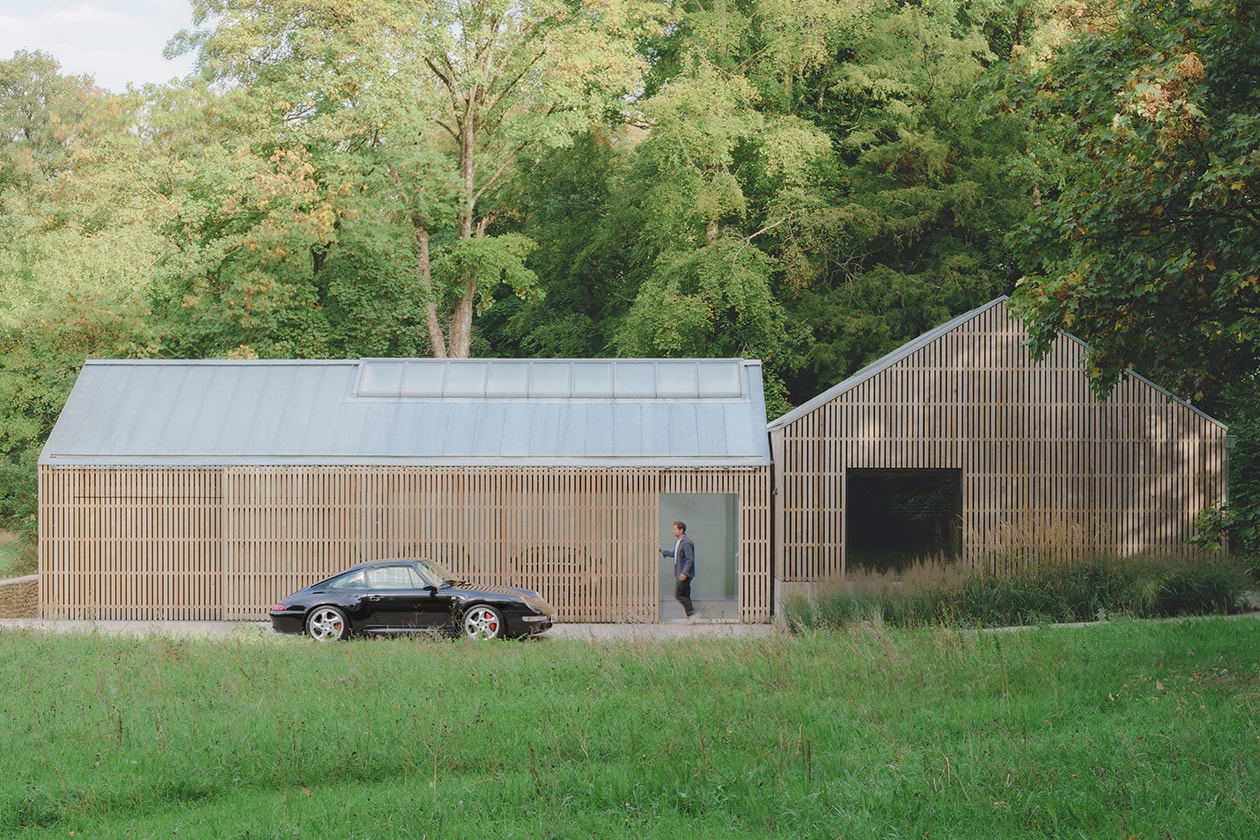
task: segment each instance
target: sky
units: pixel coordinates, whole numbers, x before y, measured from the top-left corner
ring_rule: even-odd
[[[42,51],[51,55],[60,63],[63,75],[91,75],[98,85],[115,92],[122,92],[128,84],[162,83],[190,73],[193,62],[191,55],[170,62],[161,55],[167,42],[178,30],[192,27],[190,0],[0,0],[0,60],[10,59],[17,50]]]

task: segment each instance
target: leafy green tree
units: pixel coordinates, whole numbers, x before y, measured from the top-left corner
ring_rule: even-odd
[[[9,61],[0,61],[0,328],[18,325],[27,315],[68,295],[86,293],[129,297],[148,280],[147,268],[152,264],[158,244],[145,195],[137,195],[134,179],[139,143],[132,131],[135,102],[96,88],[87,77],[62,75],[55,59],[42,53],[18,53]]]
[[[18,51],[9,60],[0,60],[0,191],[13,187],[27,188],[45,183],[70,166],[71,149],[77,136],[83,132],[95,100],[100,99],[100,93],[88,77],[61,75],[59,62],[47,53]]]
[[[1003,236],[1028,210],[1027,186],[1011,163],[1023,154],[1027,138],[1020,118],[982,108],[983,82],[996,63],[985,29],[1007,31],[992,15],[1006,14],[998,3],[936,2],[929,4],[881,3],[860,23],[838,29],[831,48],[840,59],[820,66],[797,84],[796,112],[827,129],[839,154],[835,169],[829,173],[826,199],[812,213],[796,215],[775,234],[785,260],[792,266],[788,303],[793,318],[812,326],[814,340],[799,372],[790,382],[793,393],[805,398],[946,319],[1011,290],[1017,267]]]
[[[633,202],[623,201],[626,172],[634,153],[628,149],[638,129],[603,124],[576,138],[572,146],[523,159],[519,176],[509,184],[516,192],[504,201],[518,208],[517,229],[538,244],[527,264],[538,275],[541,296],[523,300],[503,293],[482,320],[483,336],[491,353],[502,356],[567,358],[600,357],[612,354],[613,337],[628,308],[635,287],[637,256]]]
[[[755,89],[740,75],[727,73],[696,55],[686,73],[673,79],[641,107],[651,127],[647,139],[637,148],[631,182],[639,186],[637,235],[652,262],[614,339],[618,352],[628,355],[701,356],[752,356],[767,361],[767,379],[772,385],[771,411],[785,408],[777,385],[803,335],[789,320],[775,292],[778,261],[758,241],[794,211],[792,192],[803,187],[830,152],[826,137],[806,123],[787,115],[764,116],[755,106]],[[776,182],[763,190],[765,201],[754,202],[752,171]]]
[[[437,356],[467,356],[471,350],[473,316],[493,303],[495,287],[504,283],[520,296],[536,294],[536,276],[523,263],[532,246],[515,233],[497,234],[494,225],[512,212],[493,198],[523,152],[568,145],[572,137],[620,106],[639,83],[645,64],[635,44],[664,24],[665,4],[635,0],[421,2],[376,0],[349,5],[331,0],[196,0],[195,20],[212,22],[213,29],[181,36],[182,48],[197,48],[200,68],[212,78],[245,86],[260,109],[264,129],[250,147],[262,159],[277,151],[310,157],[312,176],[332,210],[332,228],[314,248],[323,266],[363,264],[363,258],[343,252],[342,227],[357,227],[346,243],[406,242],[413,297],[420,303],[430,350]]]
[[[1090,343],[1088,369],[1099,393],[1106,393],[1128,368],[1135,368],[1214,411],[1230,412],[1221,397],[1225,385],[1251,378],[1260,363],[1260,6],[1251,0],[1134,0],[1123,4],[1115,26],[1083,34],[1035,75],[1023,101],[1044,144],[1036,149],[1044,186],[1036,209],[1009,240],[1021,253],[1026,273],[1016,293],[1019,306],[1043,351],[1057,329],[1074,333]]]

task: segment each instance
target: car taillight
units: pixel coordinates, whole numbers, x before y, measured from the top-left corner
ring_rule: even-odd
[[[287,610],[287,606],[282,603],[278,603],[271,606],[271,611],[283,611]]]

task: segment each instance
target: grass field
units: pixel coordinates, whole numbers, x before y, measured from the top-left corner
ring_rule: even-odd
[[[239,637],[226,640],[43,635],[24,631],[0,633],[0,837],[82,838],[721,837],[1191,838],[1255,836],[1260,775],[1260,621],[1247,617],[1161,622],[1121,620],[1080,628],[1045,627],[1013,632],[864,628],[757,639],[594,643],[553,639],[497,644],[370,641],[320,646],[299,638]]]

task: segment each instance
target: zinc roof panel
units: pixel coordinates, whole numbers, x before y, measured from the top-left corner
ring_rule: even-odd
[[[374,456],[387,455],[390,451],[390,441],[393,434],[401,407],[398,403],[392,401],[375,404],[368,413],[368,421],[362,427],[358,450],[365,455]]]
[[[98,417],[110,417],[110,422],[101,424],[96,431],[101,435],[98,444],[104,450],[133,454],[133,429],[142,416],[144,407],[150,397],[147,378],[137,378],[133,385],[133,370],[115,371],[109,378],[110,393],[100,395],[105,409]],[[124,399],[123,394],[138,394],[139,399]]]
[[[320,396],[324,388],[323,371],[315,366],[302,366],[293,371],[283,408],[282,422],[276,424],[277,435],[273,442],[273,450],[277,455],[286,456],[298,455],[304,451],[310,427],[318,422]]]
[[[721,406],[717,412],[696,413],[697,444],[696,449],[700,454],[708,456],[715,456],[725,451],[727,446],[725,419],[725,406]]]
[[[265,390],[265,371],[256,369],[244,369],[235,379],[230,397],[224,407],[223,420],[216,443],[216,451],[245,454],[250,453],[249,444],[251,430],[257,422],[255,416],[258,404]]]
[[[442,454],[447,457],[458,457],[461,453],[475,452],[477,413],[478,404],[471,402],[460,401],[444,405],[444,444]]]
[[[560,432],[556,453],[560,458],[572,458],[579,457],[585,454],[584,445],[587,429],[587,413],[588,405],[584,403],[573,403],[565,406],[561,414],[558,425]]]
[[[476,413],[476,418],[474,427],[473,450],[492,457],[503,455],[506,406],[500,402],[486,402]]]
[[[187,383],[195,394],[196,408],[195,415],[185,430],[186,438],[182,445],[187,451],[198,454],[207,454],[215,452],[226,417],[225,417],[237,379],[236,372],[217,368],[188,368]],[[167,450],[172,453],[179,451],[177,438],[172,434],[172,441]]]
[[[347,400],[354,383],[355,370],[347,365],[309,367],[318,373],[310,383],[310,402],[301,438],[300,453],[330,452],[335,449],[341,415],[349,404]],[[329,410],[328,404],[337,406],[336,410]]]
[[[693,403],[678,403],[671,406],[670,419],[668,426],[671,435],[670,446],[670,455],[677,458],[684,453],[693,453],[700,454],[700,438],[696,408]]]
[[[642,431],[641,437],[643,454],[652,457],[668,457],[671,453],[671,438],[669,421],[673,406],[667,403],[652,402],[643,405],[641,417]]]
[[[590,403],[587,407],[585,428],[582,438],[583,446],[578,454],[589,457],[613,454],[615,450],[615,438],[620,431],[616,426],[616,416],[613,406],[607,401]]]
[[[522,401],[512,401],[504,406],[504,421],[500,454],[506,457],[522,457],[531,455],[530,445],[531,439],[531,426],[536,420],[537,410],[532,404]]]
[[[611,440],[608,441],[609,450],[596,454],[609,454],[621,458],[631,457],[643,452],[643,412],[641,403],[632,402],[610,406],[613,416]]]
[[[262,382],[260,395],[253,407],[253,417],[241,449],[254,456],[266,453],[275,454],[284,437],[280,432],[289,422],[288,400],[293,380],[288,371],[271,368],[261,376]]]
[[[187,402],[181,399],[181,387],[187,380],[187,373],[184,369],[163,365],[148,382],[149,392],[146,398],[147,403],[157,402],[171,405],[173,410],[169,412],[138,412],[128,429],[127,450],[142,454],[165,454],[164,443],[166,430],[173,426],[185,425],[193,419]]]
[[[533,403],[527,427],[529,436],[528,449],[529,453],[561,453],[560,439],[562,431],[561,420],[561,404],[550,401]]]
[[[364,435],[364,430],[369,424],[371,405],[366,403],[347,401],[341,405],[335,430],[328,455],[349,458],[359,453],[359,448]]]
[[[250,361],[119,361],[89,361],[84,367],[41,458],[41,463],[186,464],[398,463],[590,464],[768,464],[768,445],[741,448],[765,430],[759,363],[739,360],[491,360]],[[740,396],[721,395],[704,382],[708,368],[722,376],[742,370]],[[755,432],[740,437],[730,432],[741,417]]]

